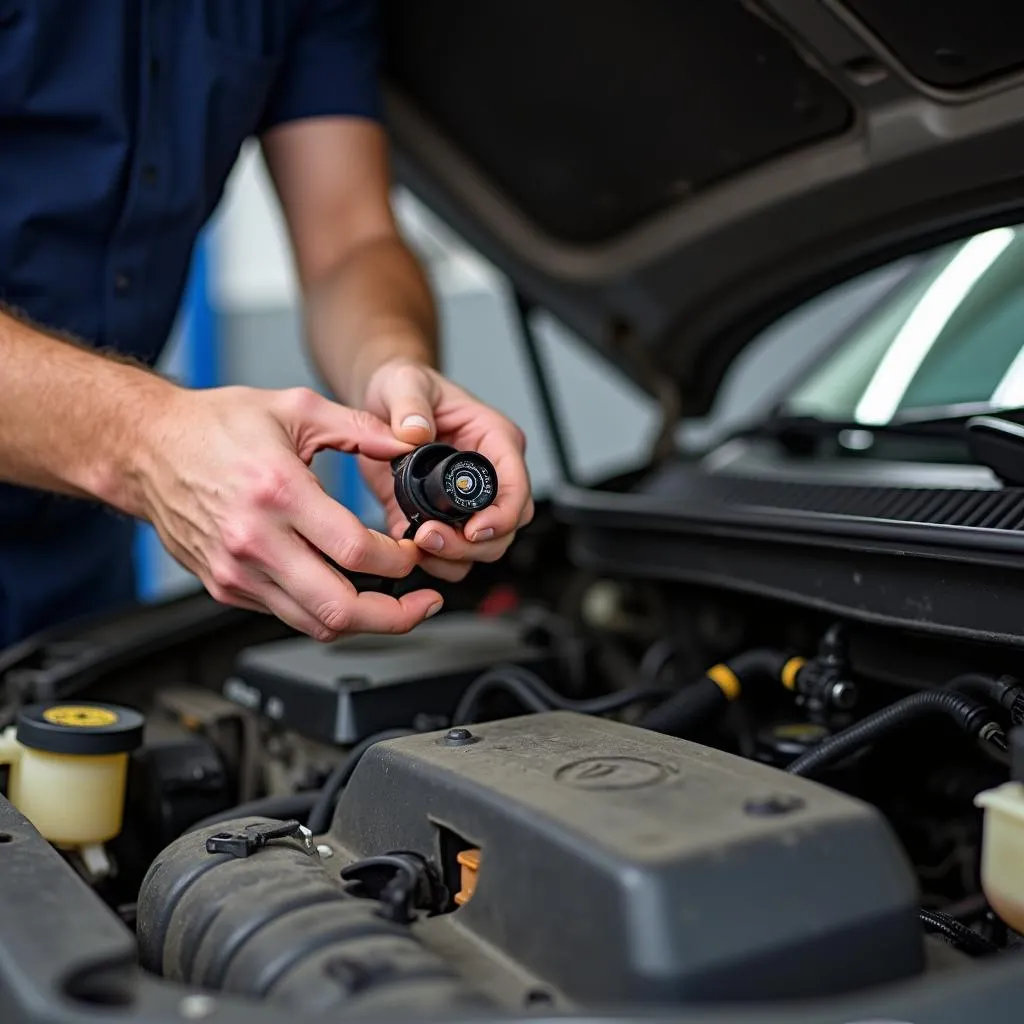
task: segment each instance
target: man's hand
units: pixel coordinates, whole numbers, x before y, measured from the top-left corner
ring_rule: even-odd
[[[295,628],[325,642],[345,633],[403,633],[440,609],[442,597],[434,590],[419,590],[397,599],[377,593],[357,593],[351,583],[325,561],[323,554],[348,570],[388,577],[405,577],[420,560],[415,545],[370,530],[324,492],[309,466],[316,452],[327,448],[360,453],[387,468],[387,461],[410,450],[377,417],[330,402],[309,389],[270,391],[233,387],[202,391],[174,390],[142,426],[143,440],[132,511],[153,523],[169,553],[200,578],[213,597],[226,604],[273,613]]]
[[[363,400],[366,410],[391,424],[395,436],[413,446],[436,440],[481,453],[494,464],[500,484],[494,504],[474,516],[459,530],[435,521],[424,523],[416,533],[415,544],[423,551],[421,566],[435,577],[456,582],[467,576],[473,562],[497,562],[515,539],[516,531],[530,522],[535,512],[524,458],[525,438],[512,422],[420,362],[396,359],[380,366],[369,379]],[[366,451],[360,461],[364,477],[385,506],[391,537],[400,537],[409,524],[395,501],[390,466],[374,459],[372,453]]]
[[[311,352],[323,378],[348,404],[366,409],[391,425],[395,436],[413,446],[435,439],[482,453],[494,463],[500,481],[497,501],[465,524],[464,533],[436,522],[422,525],[414,541],[424,554],[420,564],[433,575],[453,582],[465,577],[473,561],[495,561],[508,549],[518,529],[534,515],[521,432],[507,419],[455,386],[430,368],[436,361],[436,311],[425,274],[401,237],[390,204],[391,179],[385,134],[381,126],[358,118],[310,118],[276,127],[263,138],[264,154],[288,223],[305,302]],[[408,524],[394,502],[390,467],[367,451],[361,460],[364,476],[387,509],[391,536],[401,536]]]

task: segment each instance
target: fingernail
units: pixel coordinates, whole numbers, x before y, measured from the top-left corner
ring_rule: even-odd
[[[471,539],[474,542],[481,542],[489,540],[494,536],[495,532],[493,528],[486,528],[481,530],[476,531]]]
[[[423,415],[413,414],[405,417],[401,424],[402,428],[416,428],[430,431],[430,423]]]
[[[429,608],[424,618],[430,618],[437,614],[441,610],[443,606],[443,602],[437,602]]]
[[[433,551],[438,552],[444,548],[445,544],[444,538],[438,532],[430,532],[423,538],[422,545]]]

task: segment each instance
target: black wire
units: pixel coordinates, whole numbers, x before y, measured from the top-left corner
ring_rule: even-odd
[[[952,916],[940,912],[922,908],[919,913],[921,923],[927,931],[941,935],[963,952],[975,957],[987,956],[999,952],[999,947]]]
[[[453,724],[460,725],[473,723],[481,700],[488,692],[501,691],[513,697],[527,710],[540,714],[555,709],[593,715],[608,714],[640,701],[666,695],[669,689],[662,686],[637,686],[592,698],[579,700],[565,697],[555,691],[533,671],[517,665],[498,666],[479,677],[468,687],[460,701],[453,716]]]
[[[378,742],[413,735],[416,730],[406,729],[391,729],[369,736],[353,746],[342,760],[332,771],[317,795],[309,815],[307,826],[314,835],[322,834],[328,829],[339,794],[351,777],[360,760],[367,750]]]
[[[592,698],[579,699],[566,697],[554,690],[535,672],[525,667],[514,665],[502,666],[502,670],[513,674],[533,689],[536,694],[553,708],[587,714],[599,715],[619,710],[635,702],[663,696],[674,691],[670,686],[645,684],[630,687]]]
[[[535,693],[531,687],[515,674],[498,668],[485,673],[473,681],[463,694],[452,717],[453,725],[468,725],[474,721],[483,697],[494,691],[501,691],[513,697],[527,710],[537,713],[541,713],[551,710],[551,706]]]
[[[989,730],[988,740],[994,747],[1006,749],[1005,739],[991,720],[991,712],[988,707],[970,696],[950,690],[932,690],[916,693],[864,718],[855,724],[825,740],[792,762],[786,770],[791,773],[804,776],[812,776],[846,756],[909,723],[934,714],[944,714],[973,738],[978,738],[984,731]]]
[[[304,822],[312,809],[317,796],[316,790],[286,795],[269,796],[240,804],[202,819],[188,827],[187,831],[191,832],[227,821],[248,817],[264,817],[283,820],[294,819]]]

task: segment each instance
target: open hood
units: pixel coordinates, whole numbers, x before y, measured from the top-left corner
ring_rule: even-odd
[[[520,0],[384,0],[385,70],[397,176],[510,279],[526,299],[548,309],[650,391],[672,382],[684,413],[706,413],[728,364],[762,327],[831,284],[885,261],[994,223],[1014,221],[1024,204],[1024,4],[991,0]]]

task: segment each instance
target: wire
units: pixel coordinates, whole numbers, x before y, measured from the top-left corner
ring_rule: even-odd
[[[914,721],[936,714],[944,714],[973,738],[983,738],[998,749],[1006,751],[1006,742],[1001,730],[991,719],[991,713],[988,707],[970,696],[949,690],[930,690],[911,695],[865,718],[822,742],[792,762],[787,769],[791,774],[812,776],[859,749]]]
[[[473,681],[462,696],[452,717],[453,725],[464,725],[474,722],[483,697],[494,691],[501,691],[513,697],[527,710],[537,713],[542,713],[551,710],[551,706],[535,693],[530,686],[514,674],[496,669],[485,673]]]
[[[642,677],[652,680],[657,680],[663,671],[671,664],[675,657],[675,645],[671,640],[663,639],[655,642],[646,650],[640,662],[639,673]]]
[[[495,667],[476,679],[463,694],[453,716],[453,724],[464,725],[474,721],[483,697],[495,691],[502,692],[514,698],[527,710],[536,713],[559,710],[595,715],[607,714],[619,710],[637,702],[663,696],[669,691],[666,687],[642,685],[587,699],[578,700],[565,697],[555,691],[535,673],[525,667],[510,664]]]
[[[510,671],[533,689],[536,694],[553,708],[587,714],[604,714],[618,710],[638,701],[659,697],[671,692],[671,688],[665,685],[637,685],[592,698],[578,699],[565,697],[550,687],[541,677],[531,670],[517,665],[508,665],[505,670]]]
[[[987,956],[999,952],[999,947],[952,916],[941,912],[922,908],[919,913],[920,920],[926,931],[941,935],[959,950],[973,957]]]
[[[342,760],[332,771],[317,795],[309,814],[307,826],[315,836],[324,833],[329,826],[339,795],[351,777],[363,755],[376,743],[416,734],[414,729],[391,729],[369,736],[353,746]]]

